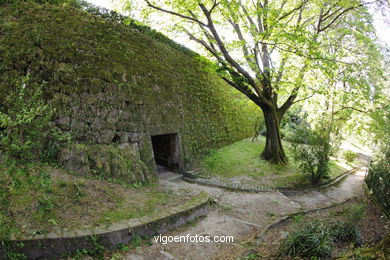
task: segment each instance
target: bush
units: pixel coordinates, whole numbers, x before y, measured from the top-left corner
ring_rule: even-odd
[[[329,158],[331,151],[331,147],[329,138],[327,134],[323,131],[319,130],[315,131],[310,129],[306,126],[296,129],[294,137],[297,141],[297,145],[292,146],[293,157],[297,162],[300,168],[304,174],[308,174],[310,176],[310,180],[312,184],[318,184],[321,180],[325,178],[329,178]]]
[[[0,151],[9,157],[17,159],[29,161],[39,159],[45,159],[53,158],[59,148],[59,143],[67,140],[67,136],[65,136],[55,129],[50,127],[50,123],[55,111],[44,99],[42,90],[43,86],[32,83],[28,77],[26,77],[16,83],[14,88],[10,92],[0,106]]]
[[[312,257],[326,257],[330,256],[334,243],[340,241],[353,241],[358,245],[360,241],[360,237],[355,224],[350,222],[337,222],[333,225],[327,226],[317,221],[313,221],[294,231],[288,236],[282,245],[282,249],[285,254],[289,256]]]
[[[293,256],[310,257],[314,256],[317,257],[326,257],[330,255],[333,247],[333,240],[332,233],[328,227],[319,222],[315,221],[307,224],[302,228],[295,231],[290,234],[289,235],[284,242],[283,245],[284,252],[289,256]]]
[[[356,243],[358,243],[360,236],[357,230],[356,225],[351,222],[336,222],[335,224],[330,227],[334,241],[353,241]]]
[[[348,163],[352,163],[356,158],[356,153],[355,153],[352,151],[348,150],[344,152],[343,155],[343,156]]]
[[[301,128],[306,127],[306,128],[310,127],[310,125],[307,121],[307,114],[302,112],[302,107],[296,107],[298,108],[293,108],[293,110],[288,110],[284,116],[283,116],[280,127],[281,128],[282,136],[283,139],[294,143],[299,143],[301,144],[305,142],[305,136],[300,135],[298,134],[297,136],[297,132],[299,132]]]
[[[370,163],[369,167],[368,174],[365,180],[370,192],[375,198],[384,210],[386,215],[390,217],[390,145],[389,145],[383,149],[383,154],[379,155]]]

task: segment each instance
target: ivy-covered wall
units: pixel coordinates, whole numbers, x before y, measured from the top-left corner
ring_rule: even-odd
[[[43,83],[47,100],[56,107],[55,126],[72,134],[74,142],[93,145],[117,145],[128,143],[139,150],[140,157],[152,175],[155,171],[155,167],[150,136],[172,133],[178,133],[180,138],[181,170],[190,167],[193,162],[205,155],[208,151],[252,135],[254,120],[260,112],[246,102],[244,98],[204,65],[185,54],[128,27],[102,19],[71,7],[62,7],[29,3],[0,5],[0,103],[13,88],[15,80],[29,74],[34,81]]]

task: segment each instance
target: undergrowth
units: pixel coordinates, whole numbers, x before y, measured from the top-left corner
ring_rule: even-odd
[[[335,243],[350,241],[356,245],[360,245],[360,236],[355,224],[351,222],[337,222],[330,225],[326,225],[318,221],[312,221],[301,226],[291,233],[288,236],[283,243],[281,249],[283,253],[289,256],[312,257],[329,257],[334,247]]]

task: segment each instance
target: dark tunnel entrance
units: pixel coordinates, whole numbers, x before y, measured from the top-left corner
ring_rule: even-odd
[[[163,167],[167,168],[171,171],[178,171],[179,167],[179,148],[178,133],[168,134],[161,135],[151,136],[154,155],[155,160],[158,171]]]

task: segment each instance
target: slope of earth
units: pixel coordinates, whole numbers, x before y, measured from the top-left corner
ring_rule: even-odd
[[[140,185],[136,184],[130,185],[112,183],[103,180],[79,177],[62,170],[47,166],[41,166],[33,164],[23,166],[0,166],[0,188],[7,191],[8,205],[8,214],[1,213],[2,224],[0,238],[5,239],[10,236],[17,239],[60,230],[71,230],[83,228],[105,227],[122,220],[137,218],[192,201],[190,200],[200,192],[189,193],[183,189],[174,190],[159,186],[156,182],[146,185]]]

